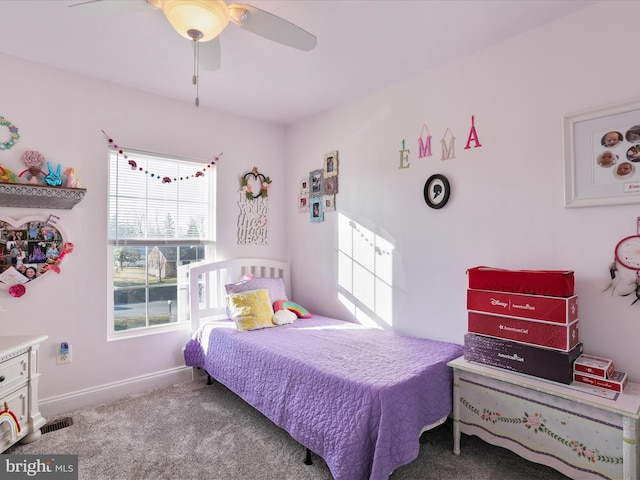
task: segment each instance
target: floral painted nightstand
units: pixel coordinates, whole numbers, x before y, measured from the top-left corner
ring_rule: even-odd
[[[640,404],[640,385],[631,383],[615,398],[605,398],[566,385],[469,362],[462,357],[448,363],[454,370],[454,454],[460,455],[460,434],[476,435],[488,442],[508,449],[531,461],[547,465],[574,479],[603,478],[632,480],[640,477],[638,461]]]

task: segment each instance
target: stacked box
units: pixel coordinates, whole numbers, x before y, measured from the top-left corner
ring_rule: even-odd
[[[578,319],[578,298],[576,294],[569,297],[556,297],[484,290],[468,289],[467,294],[467,306],[468,310],[506,316],[564,324],[568,324]]]
[[[574,380],[577,382],[611,390],[618,392],[622,392],[626,386],[628,379],[627,373],[624,372],[614,371],[610,378],[606,378],[587,375],[574,371]]]
[[[567,270],[521,270],[517,271],[480,266],[468,270],[469,289],[473,289],[519,293],[559,297],[569,297],[574,295],[574,272]]]
[[[467,292],[468,332],[465,336],[465,356],[467,360],[567,384],[575,382],[574,362],[582,353],[583,345],[579,342],[578,323],[578,297],[574,293],[574,273],[567,270],[529,270],[515,271],[486,267],[476,267],[468,270],[469,286]]]
[[[623,391],[627,383],[627,373],[616,371],[613,361],[610,359],[592,356],[583,354],[578,357],[574,363],[573,377],[575,382],[586,384],[619,392]]]
[[[612,360],[584,354],[577,358],[574,364],[574,370],[578,373],[604,378],[611,378],[615,370],[615,366]]]
[[[489,315],[468,311],[468,332],[479,334],[507,340],[511,340],[535,346],[559,350],[566,352],[570,351],[579,343],[578,320],[566,325],[494,315]]]
[[[574,379],[573,363],[582,354],[583,348],[581,342],[568,352],[531,346],[523,343],[469,333],[464,336],[464,358],[469,361],[480,363],[561,383],[570,384]]]

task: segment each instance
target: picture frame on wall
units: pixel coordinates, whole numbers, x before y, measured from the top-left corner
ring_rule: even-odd
[[[324,191],[323,188],[323,169],[316,169],[318,170],[311,171],[309,175],[309,197],[318,197],[322,196]]]
[[[640,101],[587,111],[564,117],[563,121],[565,173],[565,207],[586,207],[640,203]]]
[[[308,212],[309,210],[309,199],[308,195],[304,193],[300,193],[298,199],[298,211],[301,213]]]
[[[301,194],[306,194],[306,196],[309,192],[309,177],[305,177],[300,179],[299,190]]]
[[[323,202],[322,204],[323,197],[313,197],[315,198],[310,198],[309,202],[310,220],[315,223],[324,221],[324,215]]]
[[[327,178],[337,176],[338,172],[338,151],[333,151],[325,154],[324,157],[324,177]]]
[[[338,193],[338,176],[334,176],[332,177],[326,178],[325,177],[323,187],[325,196],[326,195],[334,195]]]
[[[335,203],[335,195],[325,195],[323,198],[323,206],[324,212],[332,212],[336,210]]]

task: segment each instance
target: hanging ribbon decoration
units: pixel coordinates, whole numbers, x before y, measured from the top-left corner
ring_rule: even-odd
[[[103,130],[101,130],[102,132],[108,140],[108,147],[115,150],[118,156],[122,155],[132,170],[137,170],[148,175],[152,178],[157,179],[163,183],[170,183],[173,181],[178,181],[187,180],[190,178],[196,178],[204,176],[208,168],[209,169],[215,165],[223,154],[223,152],[216,156],[214,158],[209,164],[202,164],[205,166],[200,170],[196,171],[192,175],[188,175],[179,177],[172,177],[154,172],[150,172],[138,166],[136,161],[129,158],[125,151],[115,143],[113,139]]]

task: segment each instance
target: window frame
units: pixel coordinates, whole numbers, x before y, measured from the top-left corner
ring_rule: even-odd
[[[113,235],[112,226],[112,202],[115,197],[112,194],[112,162],[119,162],[116,168],[120,169],[124,161],[125,167],[130,169],[123,158],[141,156],[148,158],[155,158],[165,161],[172,161],[193,163],[196,171],[208,163],[206,161],[166,154],[161,154],[133,149],[125,149],[120,146],[121,151],[126,152],[126,157],[121,153],[109,148],[107,158],[107,177],[108,181],[107,202],[107,262],[108,266],[107,283],[107,340],[112,341],[186,329],[190,329],[190,320],[188,316],[188,302],[181,302],[181,290],[188,288],[188,279],[180,279],[178,265],[176,265],[176,282],[177,294],[176,309],[185,308],[186,312],[175,311],[178,317],[177,321],[156,325],[149,325],[148,309],[150,288],[158,288],[149,284],[148,277],[148,256],[145,254],[145,285],[140,288],[145,290],[145,309],[147,313],[144,326],[119,331],[115,330],[115,293],[118,289],[114,284],[115,279],[114,254],[116,248],[127,247],[147,247],[150,251],[155,247],[175,247],[179,253],[179,246],[204,246],[204,259],[214,259],[216,248],[216,172],[215,165],[211,165],[207,170],[204,178],[190,179],[186,181],[204,181],[209,182],[208,191],[209,195],[208,204],[208,238],[187,238],[183,239],[169,238],[118,238],[118,234]],[[177,258],[179,264],[179,254]]]

